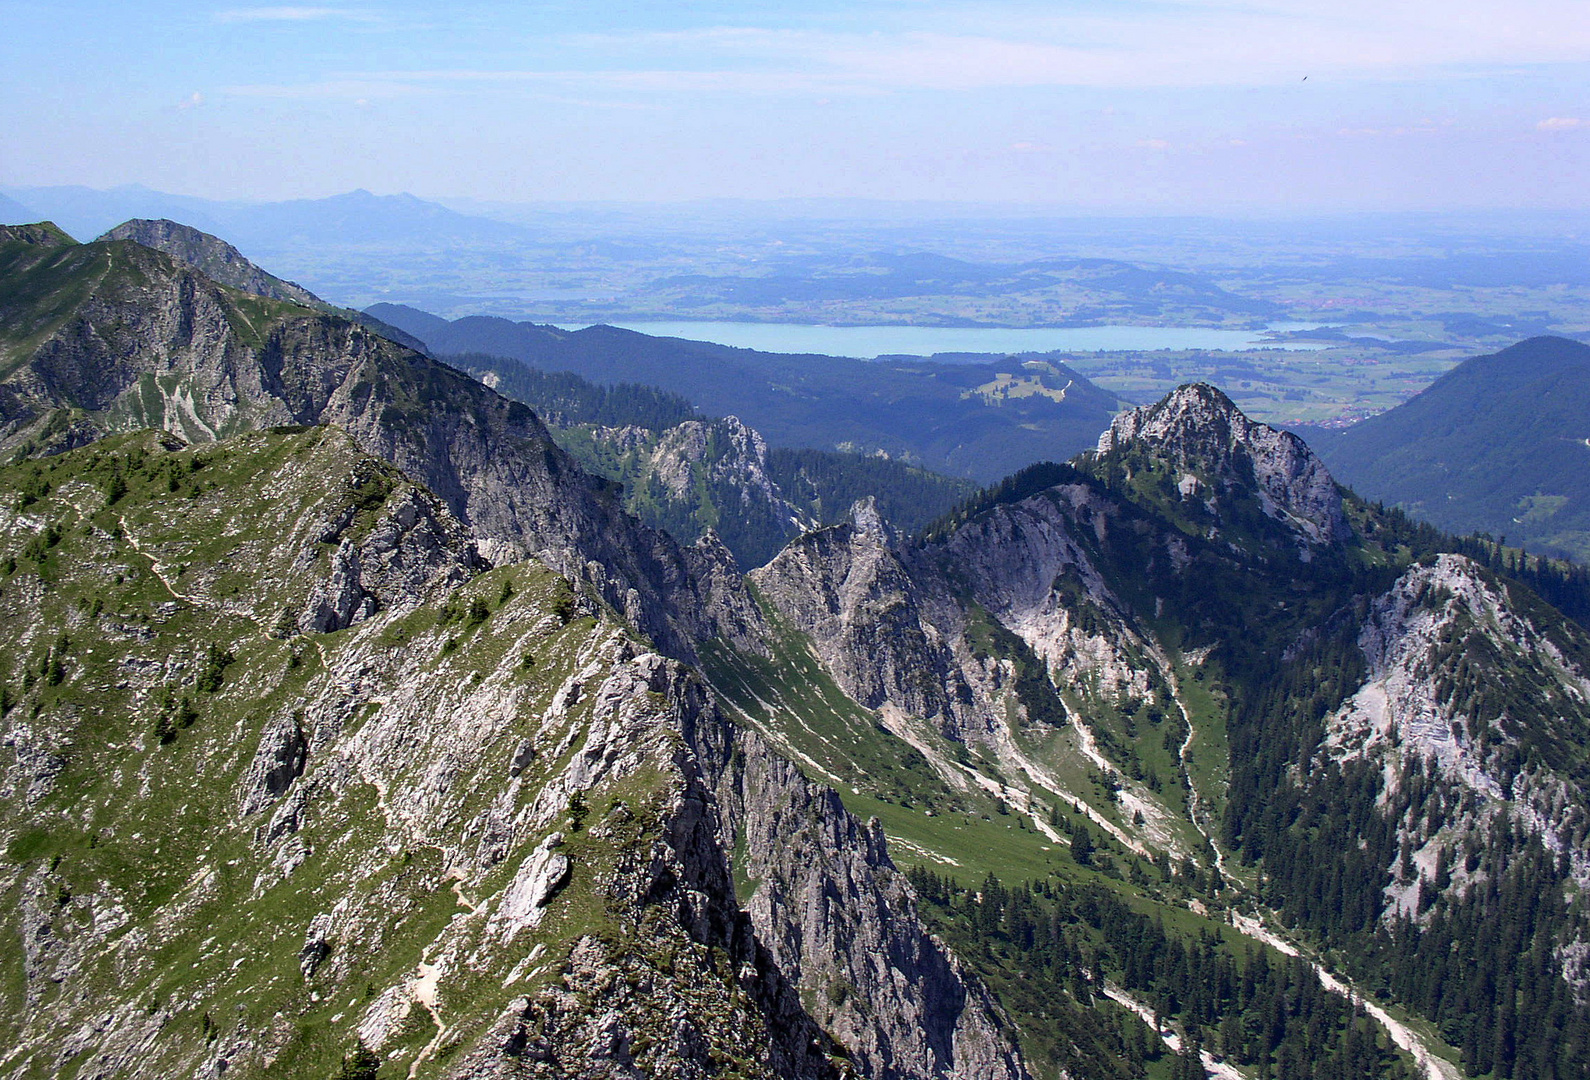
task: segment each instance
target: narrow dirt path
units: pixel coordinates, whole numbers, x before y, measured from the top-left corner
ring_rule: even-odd
[[[1231,924],[1245,934],[1267,944],[1286,955],[1302,958],[1314,971],[1326,989],[1356,1002],[1387,1031],[1394,1043],[1412,1056],[1429,1080],[1462,1080],[1461,1072],[1453,1065],[1430,1050],[1423,1036],[1392,1016],[1384,1009],[1372,1001],[1365,999],[1349,982],[1333,973],[1293,944],[1267,928],[1258,918],[1232,913]]]
[[[418,975],[413,984],[414,999],[429,1013],[436,1028],[436,1034],[427,1045],[420,1050],[408,1069],[408,1077],[412,1080],[416,1077],[421,1066],[435,1054],[440,1047],[447,1033],[447,1029],[436,1006],[436,996],[441,974],[441,966],[421,961],[417,968]]]
[[[1105,995],[1138,1015],[1149,1027],[1154,1027],[1154,1014],[1152,1009],[1133,998],[1120,988],[1106,984]],[[1207,1050],[1200,1049],[1200,1059],[1207,1076],[1216,1077],[1220,1080],[1247,1080],[1235,1067],[1226,1062],[1218,1060]],[[1181,1054],[1182,1046],[1180,1035],[1172,1029],[1156,1029],[1156,1033],[1173,1053]]]

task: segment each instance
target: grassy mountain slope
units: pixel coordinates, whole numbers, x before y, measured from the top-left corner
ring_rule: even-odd
[[[1186,982],[1154,981],[1109,938],[1096,942],[1082,925],[1121,934],[1193,971],[1202,929],[1186,926],[1184,904],[1272,941],[1280,935],[1358,985],[1376,1006],[1417,1016],[1435,1077],[1581,1075],[1590,1016],[1581,1001],[1589,867],[1580,838],[1590,818],[1583,753],[1590,740],[1590,661],[1582,631],[1508,574],[1518,561],[1343,495],[1300,441],[1247,421],[1214,389],[1191,386],[1118,420],[1100,450],[1065,466],[1036,466],[971,502],[914,542],[859,519],[803,538],[752,577],[780,635],[763,658],[715,649],[706,655],[715,684],[752,721],[884,822],[945,924],[1016,1013],[1035,1061],[1076,1065],[1075,1048],[1114,1046],[1131,1068],[1159,1069],[1123,1029],[1084,1039],[1065,1007],[1151,983],[1183,1034],[1259,1076],[1383,1075],[1394,1067],[1345,1026],[1304,1047],[1278,1032],[1249,1042],[1261,1023],[1236,996],[1215,1004]],[[1087,867],[1168,928],[1168,946],[1104,915],[1076,856],[1081,826]],[[1101,972],[1079,986],[1060,957],[1080,957]],[[1583,579],[1557,576],[1556,588],[1583,591]]]
[[[199,443],[272,425],[336,423],[352,433],[361,446],[429,486],[480,538],[522,553],[536,552],[575,576],[591,577],[645,631],[686,657],[696,632],[685,628],[703,606],[684,552],[668,537],[626,516],[607,483],[582,473],[527,407],[505,399],[478,381],[335,314],[226,288],[164,253],[129,241],[38,244],[16,240],[0,244],[0,442],[22,455],[82,444],[105,433],[160,426]],[[661,595],[680,589],[691,594],[688,602],[661,602]]]
[[[1590,560],[1590,365],[1590,346],[1560,338],[1532,338],[1495,354],[1467,360],[1406,403],[1319,441],[1319,450],[1335,474],[1367,497],[1399,505],[1415,515],[1454,533],[1482,531],[1580,561]]]
[[[473,1052],[493,1050],[533,1013],[529,1042],[574,1064],[597,1045],[571,995],[586,994],[622,1016],[633,1056],[738,1059],[750,1075],[768,1075],[779,1046],[749,993],[708,957],[731,942],[698,939],[627,881],[639,853],[667,843],[671,787],[688,779],[646,739],[663,737],[655,719],[624,760],[608,759],[569,791],[556,786],[591,725],[619,724],[568,692],[576,676],[601,686],[641,651],[621,627],[556,574],[532,562],[484,572],[443,505],[331,428],[248,436],[198,451],[148,433],[116,438],[48,461],[2,469],[0,625],[11,643],[1,675],[9,755],[1,799],[6,850],[0,884],[7,938],[0,1008],[10,1075],[329,1075],[360,1039],[381,1049],[382,1075],[454,1075]],[[369,616],[338,633],[298,633],[294,615],[305,597],[337,588],[350,550],[363,555],[359,578],[387,581]],[[546,891],[515,916],[509,899],[539,865]],[[679,1047],[683,1023],[700,1045]]]

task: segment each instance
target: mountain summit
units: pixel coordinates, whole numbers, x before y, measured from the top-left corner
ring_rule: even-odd
[[[1156,403],[1131,410],[1116,417],[1099,439],[1097,453],[1103,462],[1117,462],[1128,469],[1141,465],[1160,472],[1161,494],[1194,506],[1201,503],[1213,512],[1218,503],[1237,503],[1254,498],[1265,516],[1288,527],[1306,545],[1334,545],[1348,536],[1338,488],[1321,460],[1297,436],[1251,420],[1219,389],[1199,382],[1180,387]]]
[[[101,242],[129,240],[166,253],[203,273],[213,281],[256,295],[308,306],[319,306],[324,303],[307,289],[269,274],[250,262],[232,245],[198,229],[169,220],[132,219],[98,237]]]

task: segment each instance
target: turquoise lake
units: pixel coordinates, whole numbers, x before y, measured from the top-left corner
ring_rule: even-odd
[[[942,353],[971,353],[1148,351],[1163,349],[1199,349],[1241,351],[1260,349],[1312,350],[1324,347],[1321,343],[1267,342],[1263,330],[1122,326],[1029,329],[890,326],[839,326],[730,322],[660,321],[612,324],[649,335],[681,338],[778,353],[808,353],[865,358],[896,354],[926,356]],[[1277,324],[1275,330],[1303,329],[1301,324]]]

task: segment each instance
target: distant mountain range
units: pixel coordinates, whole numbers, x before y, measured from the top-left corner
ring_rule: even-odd
[[[1544,552],[1590,561],[1590,346],[1559,337],[1535,337],[1491,355],[1470,358],[1401,406],[1336,433],[1310,437],[1334,473],[1364,496],[1399,505],[1451,533],[1484,531]]]
[[[0,192],[0,224],[23,224],[39,221],[43,216],[27,206]]]
[[[524,227],[462,214],[408,194],[378,196],[363,189],[326,198],[253,203],[211,200],[165,193],[133,185],[104,190],[73,186],[9,189],[10,198],[0,204],[0,218],[12,224],[49,218],[79,240],[94,237],[131,218],[177,220],[225,237],[242,250],[277,249],[298,244],[373,245],[407,244],[418,247],[438,243],[512,243],[533,235]]]

